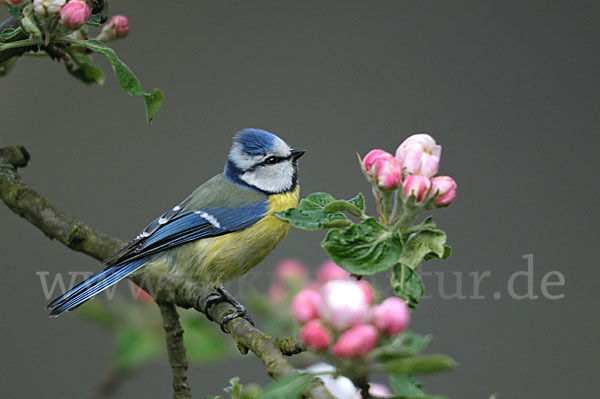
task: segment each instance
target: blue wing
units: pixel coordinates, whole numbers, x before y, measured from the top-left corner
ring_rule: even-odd
[[[185,209],[185,202],[162,215],[145,228],[134,240],[127,244],[114,255],[105,261],[109,266],[104,270],[84,281],[50,303],[47,309],[52,309],[50,315],[55,316],[65,311],[73,309],[100,292],[115,284],[137,270],[149,261],[149,256],[176,246],[199,239],[217,236],[244,229],[261,220],[268,213],[268,205],[266,199],[252,206],[232,208],[215,208]]]

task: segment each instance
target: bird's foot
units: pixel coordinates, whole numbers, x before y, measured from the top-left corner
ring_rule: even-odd
[[[210,308],[221,302],[227,302],[234,306],[237,310],[224,316],[220,322],[220,326],[223,332],[229,333],[225,327],[230,321],[241,316],[254,326],[252,318],[245,307],[222,285],[217,287],[216,291],[208,295],[205,300],[205,305],[204,307],[206,316],[212,321],[213,320],[209,313]]]

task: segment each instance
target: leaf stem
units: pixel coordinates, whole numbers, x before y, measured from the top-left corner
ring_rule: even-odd
[[[0,51],[4,51],[12,48],[27,47],[25,46],[37,45],[43,43],[39,40],[33,39],[23,39],[25,40],[21,40],[7,43],[0,43]]]
[[[400,233],[404,233],[408,229],[415,219],[418,213],[416,208],[405,206],[402,213],[399,217],[397,222],[391,227],[391,231],[400,231]]]
[[[391,220],[393,192],[387,191],[382,191],[381,194],[382,201],[381,202],[382,223],[387,226],[390,220]]]

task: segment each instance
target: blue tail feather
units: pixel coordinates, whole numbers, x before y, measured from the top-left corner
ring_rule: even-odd
[[[48,309],[52,309],[49,316],[56,316],[65,311],[71,310],[80,305],[95,295],[115,284],[141,267],[149,260],[145,259],[140,259],[128,263],[112,266],[98,273],[79,284],[58,298],[53,301],[48,305]]]

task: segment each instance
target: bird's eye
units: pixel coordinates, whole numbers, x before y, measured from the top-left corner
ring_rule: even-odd
[[[264,162],[265,164],[270,165],[276,164],[278,161],[277,157],[275,156],[269,156]]]

